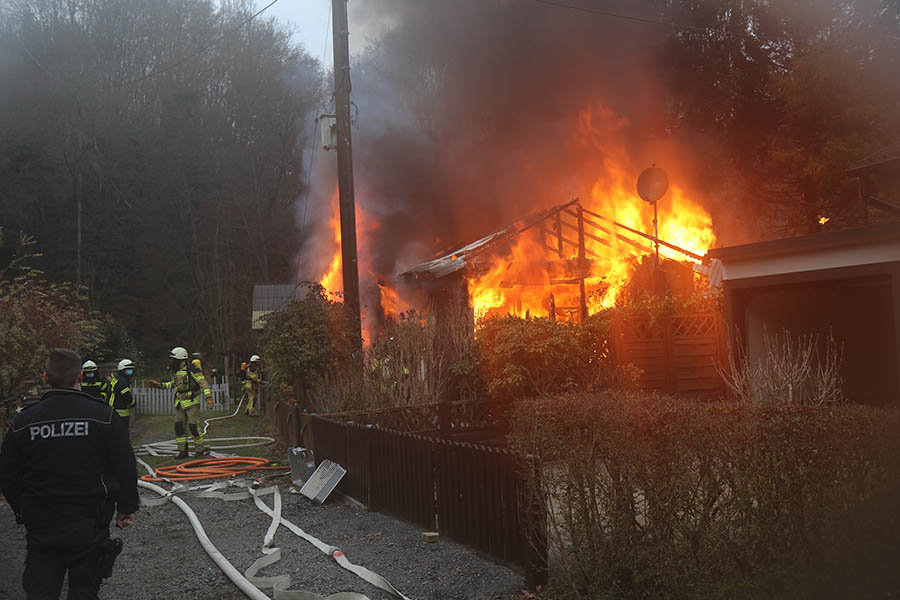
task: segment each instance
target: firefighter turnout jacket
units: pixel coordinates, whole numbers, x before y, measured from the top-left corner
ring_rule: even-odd
[[[130,409],[135,406],[135,399],[132,393],[131,383],[125,375],[118,374],[109,381],[108,388],[108,404],[115,409],[120,417],[130,417]]]
[[[261,370],[253,363],[251,363],[246,372],[246,377],[244,385],[247,390],[257,390],[262,382],[262,377]]]
[[[190,365],[185,364],[176,371],[171,381],[160,384],[163,389],[175,389],[175,402],[176,408],[185,409],[190,407],[199,403],[201,399],[201,390],[203,396],[208,399],[212,399],[211,390],[202,372]]]
[[[108,393],[109,393],[108,386],[108,382],[97,379],[98,380],[87,382],[89,381],[82,381],[80,385],[81,391],[87,394],[96,400],[107,403]]]
[[[24,522],[31,538],[41,542],[64,545],[66,537],[76,537],[93,523],[107,527],[113,503],[120,514],[136,513],[139,506],[135,460],[124,421],[116,415],[112,408],[77,390],[53,389],[44,394],[39,402],[15,416],[0,449],[0,489],[12,508],[18,520]]]

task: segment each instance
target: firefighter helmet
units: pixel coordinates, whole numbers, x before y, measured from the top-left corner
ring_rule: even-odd
[[[123,359],[118,363],[117,370],[122,371],[129,368],[134,369],[135,366],[132,360],[128,359]]]
[[[82,371],[97,371],[98,368],[95,362],[91,360],[88,360],[83,363],[82,367]]]
[[[251,363],[260,361],[261,360],[259,356],[254,354],[250,357],[250,361]]]
[[[186,349],[182,347],[174,347],[170,352],[170,358],[178,360],[188,360],[188,353]]]

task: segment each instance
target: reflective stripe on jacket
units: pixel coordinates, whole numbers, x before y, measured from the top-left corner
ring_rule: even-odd
[[[135,400],[132,393],[130,382],[124,379],[118,379],[114,376],[109,382],[108,389],[108,404],[115,409],[119,416],[126,417],[130,416],[130,408],[135,405]]]
[[[204,396],[211,397],[211,391],[202,373],[193,373],[187,370],[187,367],[181,367],[174,375],[171,381],[162,383],[163,389],[174,389],[176,393],[175,396],[175,403],[177,408],[184,409],[199,403],[201,399],[200,396],[201,389]]]
[[[94,381],[87,381],[83,380],[80,385],[81,391],[87,394],[93,398],[107,404],[107,399],[109,391],[107,382],[98,379]]]

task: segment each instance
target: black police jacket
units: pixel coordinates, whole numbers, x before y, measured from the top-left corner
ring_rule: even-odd
[[[117,511],[124,514],[135,512],[139,506],[135,460],[124,421],[111,408],[76,390],[52,389],[44,394],[40,401],[15,416],[0,448],[0,489],[15,513],[23,519],[27,529],[62,527],[75,520],[97,518],[102,514],[102,506],[115,501]]]

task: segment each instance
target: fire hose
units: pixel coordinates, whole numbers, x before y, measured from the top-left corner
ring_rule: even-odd
[[[219,451],[232,450],[272,444],[275,442],[274,438],[263,436],[245,436],[241,437],[210,438],[205,441],[211,447],[213,457],[222,457],[227,456]],[[135,454],[140,456],[173,457],[179,452],[178,445],[175,439],[140,445],[135,448]],[[233,413],[203,420],[204,426],[201,434],[205,436],[211,421],[230,418],[238,414],[244,399],[241,399]]]
[[[271,546],[275,532],[282,525],[317,548],[321,552],[332,557],[340,566],[373,585],[394,595],[402,600],[410,600],[383,577],[364,567],[351,563],[339,548],[324,543],[281,516],[281,495],[277,485],[257,490],[257,483],[231,479],[226,482],[194,486],[187,486],[178,482],[221,477],[231,477],[259,469],[282,469],[286,467],[272,467],[267,460],[254,457],[221,457],[191,461],[155,470],[141,458],[136,458],[149,472],[138,481],[138,486],[151,490],[161,496],[155,499],[142,498],[142,503],[149,506],[159,505],[170,501],[186,514],[203,548],[229,579],[252,600],[269,599],[259,588],[272,588],[275,600],[368,600],[368,597],[354,592],[343,592],[324,597],[314,593],[290,589],[290,576],[286,574],[270,577],[256,576],[259,570],[281,560],[281,548]],[[259,509],[272,518],[262,549],[263,556],[256,560],[242,575],[210,541],[195,513],[177,494],[192,491],[197,497],[214,498],[230,501],[252,498]],[[274,494],[274,509],[262,502],[262,495]],[[158,456],[159,443],[142,446],[151,454]],[[174,484],[170,491],[155,484],[150,481],[167,481]],[[222,490],[229,487],[240,487],[246,490],[235,493],[226,493]],[[243,440],[248,438],[219,438],[223,440]]]
[[[148,474],[140,478],[145,481],[188,481],[205,480],[226,477],[233,477],[257,470],[282,470],[291,468],[284,466],[273,466],[267,459],[247,456],[237,456],[195,460],[173,465],[158,467],[154,475]]]
[[[281,560],[280,548],[272,546],[274,535],[281,524],[314,546],[324,554],[331,556],[341,567],[355,574],[367,582],[404,600],[410,600],[383,577],[364,567],[351,563],[340,549],[325,543],[304,531],[299,527],[281,516],[281,495],[277,485],[257,490],[253,484],[245,481],[232,481],[187,488],[177,486],[170,491],[147,481],[139,480],[138,485],[159,494],[160,498],[152,499],[142,498],[142,503],[151,506],[171,501],[186,514],[203,548],[228,578],[251,599],[258,600],[269,597],[260,591],[260,587],[272,587],[275,600],[369,600],[366,596],[352,592],[343,592],[325,597],[310,592],[290,590],[290,576],[286,574],[270,577],[256,576],[259,570]],[[262,549],[264,556],[258,559],[242,574],[222,555],[209,539],[195,513],[177,494],[186,491],[194,491],[199,498],[219,498],[225,501],[235,501],[252,497],[257,507],[273,519],[267,531]],[[274,495],[274,508],[269,508],[260,497],[270,494]],[[220,490],[233,486],[245,488],[243,492],[227,493]],[[138,458],[152,474],[152,469]]]

